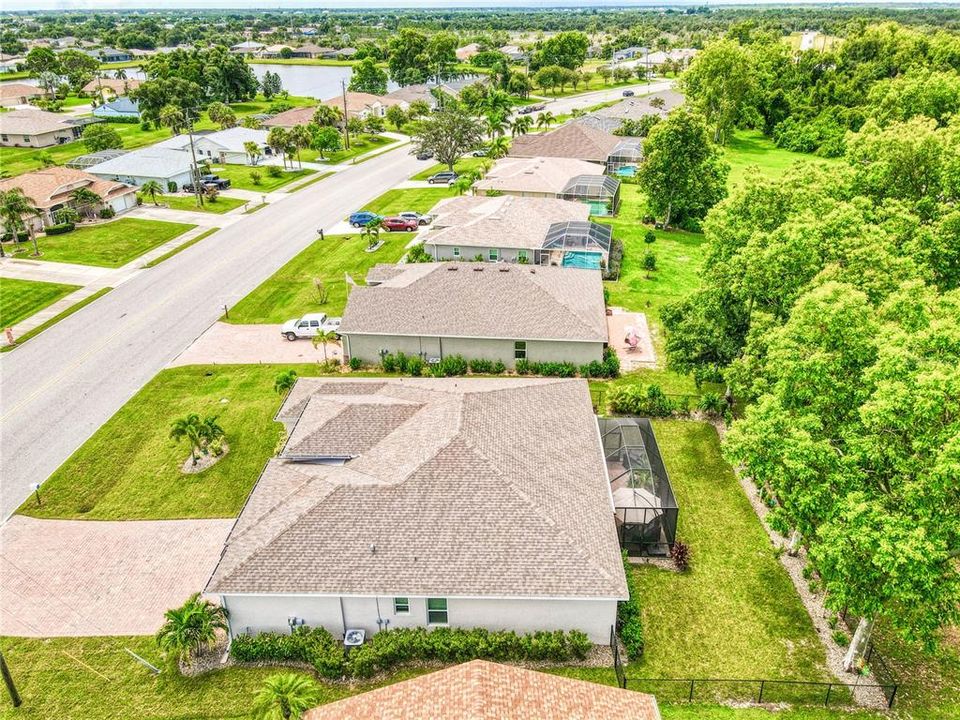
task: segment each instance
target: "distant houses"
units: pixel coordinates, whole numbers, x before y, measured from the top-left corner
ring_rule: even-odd
[[[134,122],[140,119],[139,105],[128,97],[123,96],[107,102],[93,109],[92,113],[94,117],[106,120]]]
[[[568,123],[548,133],[523,135],[514,139],[509,154],[513,157],[548,157],[571,158],[604,164],[608,173],[613,174],[621,172],[624,167],[635,171],[642,154],[640,143],[638,139],[616,136],[603,129],[580,123]]]
[[[12,107],[29,104],[31,100],[41,98],[45,95],[44,91],[38,87],[24,83],[7,83],[0,86],[0,106],[5,107]]]
[[[134,78],[105,78],[99,77],[92,80],[82,87],[82,92],[88,95],[99,95],[105,98],[109,95],[118,96],[123,96],[136,89],[140,86],[142,81]]]

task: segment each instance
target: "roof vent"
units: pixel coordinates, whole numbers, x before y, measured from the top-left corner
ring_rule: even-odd
[[[372,554],[376,554],[377,548],[376,544],[372,544],[371,543],[370,548]]]

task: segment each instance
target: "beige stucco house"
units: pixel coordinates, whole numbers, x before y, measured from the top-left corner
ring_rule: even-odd
[[[37,109],[22,109],[0,113],[0,146],[15,147],[46,147],[71,142],[80,138],[85,122],[70,119],[62,115]]]

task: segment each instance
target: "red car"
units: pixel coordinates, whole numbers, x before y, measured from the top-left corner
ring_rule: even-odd
[[[382,220],[381,226],[386,230],[391,232],[396,231],[403,231],[414,232],[420,229],[416,220],[395,217],[387,217]]]

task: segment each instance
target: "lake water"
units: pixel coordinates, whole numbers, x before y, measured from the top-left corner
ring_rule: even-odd
[[[250,63],[251,68],[259,81],[268,70],[279,75],[283,88],[292,95],[312,97],[322,100],[341,94],[341,81],[345,81],[348,86],[352,75],[352,68],[347,66],[295,65]],[[143,74],[134,67],[125,70],[128,78],[144,79]],[[37,79],[28,78],[19,80],[0,82],[2,84],[13,82],[37,86]],[[388,82],[388,92],[399,88],[396,83]]]

